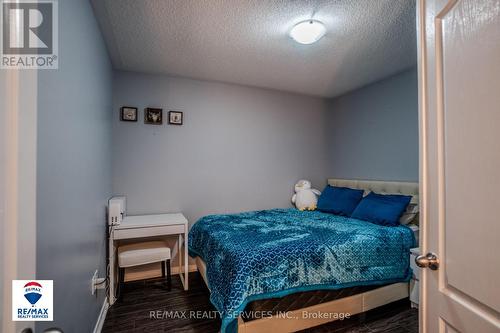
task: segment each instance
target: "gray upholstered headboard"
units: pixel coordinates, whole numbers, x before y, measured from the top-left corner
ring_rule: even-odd
[[[412,197],[411,203],[419,204],[419,187],[418,183],[414,182],[379,181],[367,180],[337,179],[328,179],[328,184],[333,186],[346,187],[365,190],[365,194],[371,191],[383,194],[396,194],[411,195]],[[417,214],[408,226],[413,230],[418,245],[419,242],[419,214]]]
[[[398,194],[411,195],[412,197],[411,203],[419,204],[419,188],[418,183],[414,182],[407,182],[385,181],[362,180],[342,179],[328,179],[328,184],[335,186],[352,188],[359,189],[363,189],[366,194],[371,191],[378,193],[385,194]]]

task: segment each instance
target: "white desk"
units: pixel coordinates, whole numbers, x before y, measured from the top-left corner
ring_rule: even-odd
[[[120,225],[111,226],[109,241],[109,275],[110,279],[109,294],[109,302],[111,306],[115,302],[116,260],[116,252],[115,241],[119,240],[174,235],[178,235],[178,253],[179,273],[184,290],[188,290],[188,220],[180,213],[172,214],[145,215],[135,216],[126,216]],[[183,266],[184,272],[180,271]]]

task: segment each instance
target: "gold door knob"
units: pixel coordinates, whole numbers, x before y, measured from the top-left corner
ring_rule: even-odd
[[[418,267],[425,268],[429,268],[432,270],[437,270],[439,267],[439,260],[436,254],[432,253],[428,253],[425,255],[420,255],[415,258],[415,263],[416,263]]]

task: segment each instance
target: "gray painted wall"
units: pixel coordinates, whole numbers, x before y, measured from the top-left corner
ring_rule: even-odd
[[[154,75],[146,75],[115,71],[113,90],[113,193],[127,195],[128,214],[183,211],[192,224],[201,216],[208,214],[290,206],[290,200],[295,182],[302,178],[310,179],[317,188],[323,187],[326,182],[326,102],[322,99],[262,89]],[[147,125],[143,123],[143,111],[145,107],[159,107],[164,109],[164,122],[163,126]],[[119,121],[119,108],[124,105],[139,107],[139,121],[135,123]],[[184,111],[184,126],[166,125],[168,110]]]
[[[112,71],[106,50],[89,2],[79,1],[59,1],[59,70],[39,70],[37,185],[37,279],[54,279],[54,322],[37,322],[37,331],[52,326],[58,326],[66,332],[92,332],[104,299],[104,292],[100,291],[98,297],[90,295],[90,283],[93,272],[98,268],[101,276],[105,276],[105,205],[111,193],[111,121]]]
[[[328,176],[342,178],[418,181],[418,98],[417,75],[416,69],[412,69],[329,101],[328,124],[329,129],[328,142]]]

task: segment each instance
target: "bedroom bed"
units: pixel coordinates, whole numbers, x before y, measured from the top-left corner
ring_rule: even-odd
[[[303,212],[293,209],[274,209],[244,213],[205,216],[191,228],[189,239],[189,251],[191,256],[196,258],[196,263],[211,293],[209,298],[222,317],[221,332],[290,332],[308,328],[341,318],[346,313],[353,315],[403,298],[408,297],[408,281],[411,275],[409,264],[409,249],[416,246],[415,231],[406,226],[387,227],[355,219],[317,211]],[[412,202],[418,202],[418,185],[413,183],[328,179],[330,185],[354,188],[388,194],[403,194],[412,196]]]

